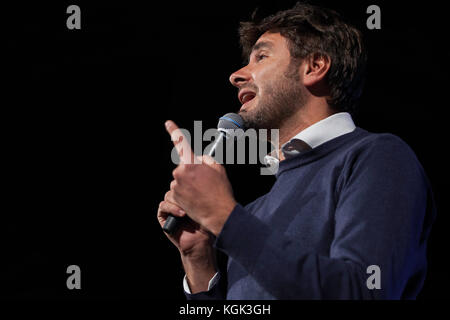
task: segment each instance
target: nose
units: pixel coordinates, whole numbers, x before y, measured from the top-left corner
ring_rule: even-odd
[[[229,80],[232,85],[238,88],[242,86],[244,84],[248,83],[251,78],[251,75],[246,66],[238,70],[231,74]]]

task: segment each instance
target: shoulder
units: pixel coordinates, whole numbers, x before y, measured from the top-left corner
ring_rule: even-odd
[[[367,133],[355,142],[349,151],[353,156],[362,157],[373,157],[377,159],[383,159],[386,161],[398,161],[405,160],[419,162],[413,150],[406,142],[396,135],[389,133],[375,133],[365,132]]]
[[[410,146],[406,142],[396,135],[388,133],[373,133],[367,132],[357,141],[355,141],[346,154],[345,159],[344,171],[348,174],[364,171],[371,171],[375,175],[396,177],[403,176],[425,178],[424,171],[416,155]]]

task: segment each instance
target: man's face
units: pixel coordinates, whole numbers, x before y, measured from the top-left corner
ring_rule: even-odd
[[[300,76],[298,71],[299,63],[292,59],[288,48],[288,44],[286,39],[278,33],[264,33],[257,41],[253,47],[250,57],[248,65],[230,75],[230,82],[239,89],[238,97],[242,105],[239,112],[246,124],[246,128],[265,129],[279,129],[287,119],[293,115],[305,102],[304,93],[304,89],[301,84]]]

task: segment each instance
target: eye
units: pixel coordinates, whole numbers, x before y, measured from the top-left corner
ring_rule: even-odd
[[[256,55],[256,61],[260,61],[261,60],[268,57],[266,54],[260,53]]]

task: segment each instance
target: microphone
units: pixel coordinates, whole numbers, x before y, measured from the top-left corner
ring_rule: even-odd
[[[213,157],[218,146],[222,143],[227,139],[231,137],[235,137],[234,131],[237,129],[241,129],[244,130],[244,122],[241,116],[235,113],[228,113],[223,116],[219,118],[219,120],[217,128],[220,133],[218,137],[216,138],[212,147],[208,153],[209,156]],[[173,234],[177,230],[179,226],[182,222],[184,217],[183,218],[169,215],[162,229],[169,234]]]

